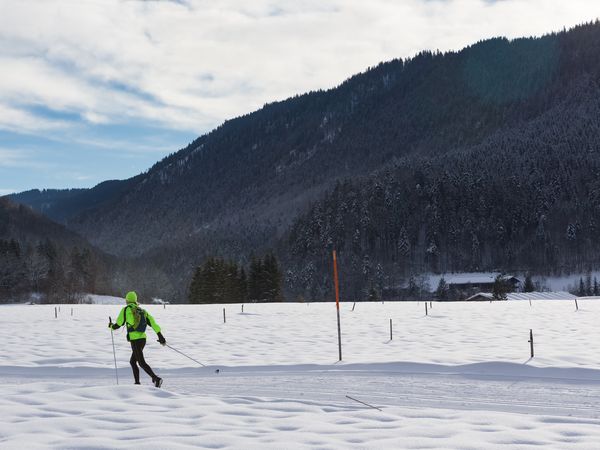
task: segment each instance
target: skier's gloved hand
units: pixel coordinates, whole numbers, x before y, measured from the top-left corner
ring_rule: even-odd
[[[166,340],[160,331],[159,333],[157,333],[158,338],[158,342],[162,345],[166,345]]]

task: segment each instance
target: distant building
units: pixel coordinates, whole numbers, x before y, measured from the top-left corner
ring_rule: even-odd
[[[507,293],[506,296],[508,301],[518,301],[541,300],[574,300],[576,296],[567,292],[533,292],[521,293],[517,292]],[[466,301],[489,301],[493,300],[493,294],[485,292],[480,292],[466,299]]]
[[[496,277],[501,274],[497,273],[474,273],[470,274],[461,274],[444,276],[445,281],[450,289],[455,289],[459,291],[467,291],[492,292]],[[513,276],[504,276],[504,280],[511,286],[511,290],[517,290],[521,285],[521,280]]]

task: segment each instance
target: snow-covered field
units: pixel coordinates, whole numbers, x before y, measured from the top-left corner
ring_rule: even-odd
[[[168,344],[203,363],[204,367],[157,343],[151,330],[145,358],[164,379],[163,389],[153,388],[143,372],[141,386],[134,386],[128,361],[131,351],[122,331],[114,332],[120,384],[116,385],[110,332],[107,328],[108,316],[117,317],[118,305],[63,305],[56,320],[53,305],[10,305],[0,307],[0,382],[0,448],[239,448],[243,449],[334,448],[557,448],[600,449],[600,302],[580,300],[577,312],[573,302],[541,302],[435,303],[426,317],[424,303],[362,303],[341,305],[343,361],[338,362],[335,304],[246,304],[242,314],[241,305],[147,306],[162,327]],[[529,359],[529,329],[534,332],[535,358]],[[374,409],[350,399],[347,395],[381,409]],[[389,319],[393,319],[393,337],[390,341]],[[223,324],[223,307],[228,321]]]

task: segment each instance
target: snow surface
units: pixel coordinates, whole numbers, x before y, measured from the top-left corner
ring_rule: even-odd
[[[506,300],[510,301],[549,300],[555,300],[562,301],[569,300],[574,301],[577,297],[574,295],[567,292],[512,292],[506,294]],[[488,300],[493,300],[493,293],[481,292],[466,299],[466,301],[475,301],[474,298],[483,297]],[[585,299],[594,299],[594,297],[585,297]]]
[[[155,334],[150,330],[145,358],[165,380],[162,390],[153,388],[143,372],[141,386],[133,386],[129,363],[130,349],[122,331],[114,332],[120,383],[116,384],[108,317],[118,315],[118,305],[62,305],[58,319],[54,318],[54,305],[8,305],[0,307],[0,335],[4,344],[0,356],[0,380],[3,386],[0,401],[0,448],[242,448],[246,449],[341,448],[563,448],[600,449],[600,362],[600,332],[598,321],[600,302],[581,300],[578,312],[569,301],[466,303],[433,303],[426,317],[424,302],[374,303],[341,304],[343,362],[338,363],[335,304],[256,304],[236,305],[146,305],[162,327],[168,344],[203,363],[204,367],[155,342]],[[533,329],[536,357],[529,359],[529,329]],[[347,395],[380,408],[381,412],[347,398]],[[388,326],[393,319],[393,341]]]
[[[549,300],[560,300],[558,301],[569,300],[574,301],[577,297],[574,295],[567,292],[561,291],[563,292],[526,292],[518,293],[520,292],[510,293],[506,294],[508,300]]]

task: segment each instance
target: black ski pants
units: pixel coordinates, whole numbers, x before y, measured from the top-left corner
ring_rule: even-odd
[[[132,355],[130,359],[130,363],[132,367],[134,378],[136,383],[140,382],[139,378],[140,372],[137,364],[151,377],[153,381],[158,378],[151,368],[146,362],[144,358],[143,351],[146,343],[146,339],[131,340],[130,342],[132,350]]]

